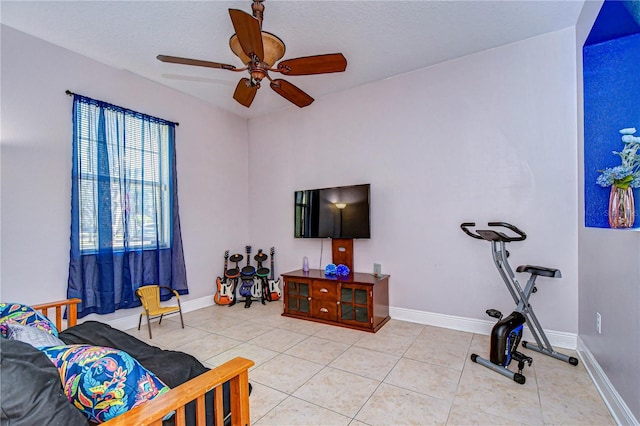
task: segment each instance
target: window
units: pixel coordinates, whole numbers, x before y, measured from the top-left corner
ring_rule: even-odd
[[[78,298],[83,301],[78,308],[79,319],[91,313],[106,314],[120,309],[141,306],[134,292],[141,286],[151,284],[169,287],[181,294],[188,294],[186,271],[180,228],[176,166],[175,128],[177,124],[73,93],[73,136],[71,210],[71,241],[67,298]],[[160,296],[161,300],[167,300],[173,296],[173,291],[165,290]]]
[[[96,252],[102,246],[108,246],[116,250],[129,248],[168,247],[170,241],[171,203],[169,155],[169,124],[145,120],[138,115],[121,113],[92,103],[79,103],[77,111],[79,115],[76,139],[79,200],[80,250],[84,253]],[[100,138],[98,130],[103,119],[106,130],[106,138]],[[109,202],[110,208],[100,205]]]

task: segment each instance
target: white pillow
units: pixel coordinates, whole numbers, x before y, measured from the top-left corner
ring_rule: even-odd
[[[62,346],[66,344],[63,341],[51,334],[38,328],[10,322],[6,324],[7,330],[7,336],[9,339],[21,341],[30,344],[35,347],[54,346]]]

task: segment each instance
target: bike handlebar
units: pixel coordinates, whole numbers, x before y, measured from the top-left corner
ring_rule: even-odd
[[[478,239],[483,239],[480,235],[476,234],[475,234],[468,229],[468,227],[474,227],[476,226],[475,222],[465,222],[460,225],[461,229],[468,235],[473,238]]]
[[[508,236],[501,232],[490,230],[482,232],[484,236],[477,232],[473,232],[467,228],[476,226],[475,222],[465,222],[460,225],[461,229],[468,235],[473,238],[491,241],[496,239],[505,242],[522,241],[526,239],[526,233],[515,226],[505,222],[489,222],[487,226],[507,228],[519,236]],[[493,238],[486,238],[488,233]]]

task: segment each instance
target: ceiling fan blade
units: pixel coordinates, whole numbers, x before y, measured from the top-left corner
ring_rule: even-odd
[[[163,62],[190,65],[206,67],[224,69],[233,70],[237,68],[232,65],[214,62],[194,59],[179,57],[163,55],[158,55],[157,59]]]
[[[251,59],[253,53],[262,61],[264,57],[264,54],[260,24],[256,18],[249,14],[241,10],[235,9],[229,9],[229,12],[235,32],[238,38],[239,43],[246,55]]]
[[[328,54],[296,58],[283,61],[278,64],[278,69],[282,74],[289,75],[307,75],[328,73],[341,72],[345,71],[347,64],[346,58],[340,53]]]
[[[270,85],[273,90],[288,100],[296,105],[301,108],[310,105],[314,100],[313,98],[303,91],[294,85],[285,80],[279,79],[275,79],[271,81]]]
[[[257,92],[258,87],[250,85],[250,80],[247,78],[242,78],[238,83],[235,90],[233,97],[235,100],[246,107],[250,106]]]

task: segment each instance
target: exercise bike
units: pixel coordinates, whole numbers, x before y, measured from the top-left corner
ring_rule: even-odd
[[[491,317],[498,319],[491,333],[490,360],[471,354],[471,360],[511,379],[520,384],[525,384],[526,378],[522,373],[525,366],[531,366],[534,359],[518,351],[525,323],[535,340],[535,344],[522,341],[523,347],[552,357],[568,363],[574,366],[578,365],[578,359],[556,352],[553,348],[545,334],[529,302],[531,294],[537,292],[536,283],[537,277],[561,278],[561,271],[557,269],[528,265],[519,265],[515,271],[531,274],[524,289],[519,284],[508,262],[509,253],[506,249],[506,243],[526,240],[526,234],[515,226],[504,222],[488,222],[489,227],[506,229],[516,234],[511,236],[494,229],[476,229],[474,233],[469,229],[477,226],[472,221],[460,225],[461,229],[472,238],[484,240],[491,243],[492,255],[494,262],[512,297],[517,305],[515,311],[504,319],[500,311],[493,309],[489,309],[485,312]],[[518,372],[513,372],[507,368],[513,359],[518,362]]]

